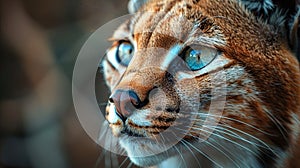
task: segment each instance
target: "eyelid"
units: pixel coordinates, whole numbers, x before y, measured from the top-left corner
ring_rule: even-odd
[[[183,47],[182,48],[179,53],[179,55],[183,60],[185,55],[183,55],[184,53],[191,49],[197,50],[206,49],[215,50],[216,52],[217,53],[221,52],[217,49],[218,48],[208,46],[195,44],[190,44],[192,45],[186,45]],[[215,54],[217,55],[219,54]]]
[[[216,38],[204,36],[194,36],[196,37],[192,37],[188,39],[188,40],[184,42],[184,46],[190,46],[195,44],[206,47],[210,48],[217,49],[217,46],[221,47],[226,45],[226,43],[222,40]]]
[[[121,37],[119,38],[115,37],[111,37],[107,39],[109,42],[113,42],[124,41],[130,41],[130,38],[128,37]]]
[[[111,39],[112,43],[111,47],[109,48],[111,49],[115,48],[114,47],[118,49],[119,45],[124,42],[127,42],[131,44],[134,48],[135,50],[135,46],[134,43],[130,42],[132,41],[127,38],[119,39],[115,39],[110,38],[109,41]]]

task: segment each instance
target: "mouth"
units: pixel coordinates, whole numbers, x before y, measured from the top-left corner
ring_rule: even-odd
[[[134,132],[127,127],[125,127],[121,132],[122,135],[126,135],[130,137],[147,137],[143,135],[138,133]]]

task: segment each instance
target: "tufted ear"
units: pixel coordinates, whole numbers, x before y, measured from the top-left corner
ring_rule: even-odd
[[[297,12],[292,19],[292,20],[289,26],[289,39],[290,45],[291,47],[300,62],[300,35],[299,31],[300,27],[300,5]]]
[[[273,26],[277,31],[281,32],[283,36],[287,37],[288,42],[292,51],[294,52],[300,62],[300,27],[299,29],[300,23],[300,0],[243,0],[238,0],[250,11],[259,19],[263,20],[267,23]],[[295,7],[298,5],[298,8]]]
[[[128,4],[128,7],[129,13],[133,14],[134,13],[138,11],[148,0],[130,0]]]
[[[272,0],[239,0],[241,3],[245,5],[248,10],[252,11],[255,15],[259,16],[268,14],[270,10],[271,11],[274,7],[274,4]]]
[[[237,0],[239,1],[250,11],[259,19],[263,20],[267,23],[276,27],[278,27],[283,28],[287,22],[287,18],[294,9],[296,0],[289,0],[289,2],[283,2],[286,0]]]

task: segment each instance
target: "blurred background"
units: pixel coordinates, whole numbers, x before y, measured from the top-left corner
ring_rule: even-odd
[[[0,168],[93,168],[114,166],[117,159],[120,163],[125,158],[118,159],[113,155],[104,156],[103,151],[83,130],[77,118],[72,101],[72,74],[77,55],[82,45],[94,31],[107,22],[117,17],[127,14],[127,1],[120,0],[16,0],[0,0],[0,120]],[[295,5],[287,2],[280,1],[284,4]],[[102,160],[110,160],[109,163]],[[98,79],[103,78],[98,75]],[[130,163],[125,163],[125,167]]]
[[[119,0],[46,0],[0,0],[0,116],[0,168],[81,168],[104,167],[103,159],[102,150],[94,141],[89,138],[82,128],[75,113],[72,100],[72,74],[77,55],[82,45],[92,33],[102,25],[111,20],[127,13],[127,1]]]

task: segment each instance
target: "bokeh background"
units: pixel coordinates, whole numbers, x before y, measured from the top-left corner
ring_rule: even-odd
[[[0,168],[96,168],[117,166],[117,160],[121,163],[123,158],[117,158],[113,155],[103,155],[103,149],[90,139],[81,126],[77,118],[72,101],[72,74],[77,55],[82,45],[94,31],[107,22],[117,17],[127,14],[127,0],[26,0],[0,0]],[[286,8],[294,7],[294,1],[273,0]],[[299,160],[297,155],[293,164]],[[127,167],[130,162],[121,167]],[[106,90],[99,85],[99,89]],[[97,76],[100,81],[102,76]]]
[[[77,118],[72,101],[72,74],[77,55],[82,45],[92,33],[102,25],[111,20],[127,13],[127,1],[116,0],[0,0],[0,120],[0,168],[88,168],[110,166],[115,163],[104,163],[103,159],[116,161],[111,158],[104,158],[103,151],[83,130]]]

